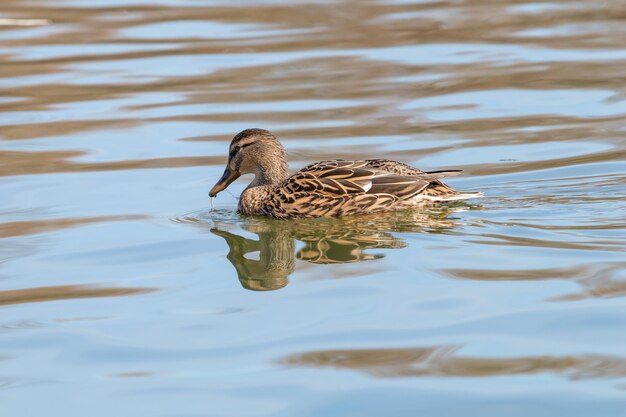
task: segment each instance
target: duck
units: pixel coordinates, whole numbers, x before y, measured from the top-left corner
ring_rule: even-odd
[[[311,164],[293,174],[289,173],[287,153],[275,135],[265,129],[251,128],[236,134],[230,144],[227,164],[223,174],[208,194],[212,199],[243,174],[253,174],[254,178],[241,194],[236,211],[245,216],[264,216],[280,219],[353,216],[420,207],[446,202],[482,197],[481,192],[459,192],[444,184],[440,179],[460,174],[461,170],[423,171],[401,162],[385,159],[344,160],[340,159],[323,161]]]

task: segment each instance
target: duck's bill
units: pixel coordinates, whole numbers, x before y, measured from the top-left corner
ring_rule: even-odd
[[[214,197],[220,192],[226,188],[235,180],[241,175],[237,171],[232,171],[227,167],[224,172],[222,176],[218,181],[212,188],[209,193],[209,197]]]

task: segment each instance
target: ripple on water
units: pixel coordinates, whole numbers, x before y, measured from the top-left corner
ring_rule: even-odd
[[[245,219],[234,210],[228,209],[211,209],[209,210],[202,210],[196,211],[177,217],[170,218],[172,221],[180,223],[198,224],[207,227],[211,227],[217,223],[222,224],[243,224]]]

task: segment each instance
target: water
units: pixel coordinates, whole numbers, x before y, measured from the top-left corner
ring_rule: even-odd
[[[6,416],[382,416],[444,415],[449,416],[622,416],[626,405],[626,89],[626,28],[623,2],[437,1],[330,1],[310,3],[141,0],[3,0],[0,14],[0,411]],[[383,157],[397,159],[425,169],[463,169],[465,175],[448,180],[457,189],[485,192],[483,200],[420,212],[403,212],[351,219],[286,222],[242,218],[233,211],[246,180],[237,181],[211,205],[206,193],[223,171],[228,142],[236,132],[249,127],[264,127],[276,133],[287,147],[293,170],[320,159]]]

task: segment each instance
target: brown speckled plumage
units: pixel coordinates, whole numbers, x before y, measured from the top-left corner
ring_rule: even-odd
[[[229,160],[224,174],[209,194],[214,196],[242,174],[253,173],[256,177],[242,193],[237,210],[244,215],[260,215],[278,218],[336,217],[388,211],[402,208],[423,206],[438,201],[460,200],[479,197],[482,193],[462,193],[452,189],[439,180],[444,177],[458,175],[459,171],[445,171],[425,172],[402,163],[384,159],[362,160],[335,160],[319,162],[308,166],[290,176],[287,169],[287,158],[283,147],[270,132],[260,129],[247,129],[235,136],[230,145]]]

